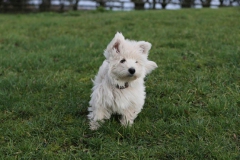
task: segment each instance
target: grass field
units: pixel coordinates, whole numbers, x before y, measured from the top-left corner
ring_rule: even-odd
[[[240,159],[240,19],[240,8],[229,8],[227,9],[211,9],[164,11],[98,12],[71,12],[62,14],[44,13],[21,15],[0,15],[0,159],[126,159],[224,159]],[[158,68],[146,79],[146,88],[147,96],[144,108],[131,128],[123,128],[114,116],[97,131],[88,130],[87,109],[90,98],[92,84],[91,80],[97,72],[99,67],[104,59],[103,51],[117,31],[121,31],[126,38],[149,41],[153,46],[148,58],[157,62]]]

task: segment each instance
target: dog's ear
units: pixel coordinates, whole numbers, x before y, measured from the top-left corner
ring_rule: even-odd
[[[145,66],[146,68],[146,75],[151,73],[152,71],[158,67],[156,63],[152,61],[150,61],[148,60]]]
[[[142,53],[146,55],[148,55],[148,53],[151,48],[151,43],[143,41],[139,41],[138,43],[138,47],[139,46]]]
[[[118,55],[121,51],[122,44],[125,39],[123,35],[122,34],[122,33],[117,32],[114,37],[113,39],[109,44],[106,49],[104,53],[104,55],[106,58],[110,58],[108,57],[112,54],[118,53]]]

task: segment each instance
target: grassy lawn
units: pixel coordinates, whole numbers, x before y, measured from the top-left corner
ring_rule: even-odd
[[[227,9],[211,9],[164,11],[100,12],[71,12],[62,14],[48,13],[21,15],[0,15],[0,159],[123,159],[236,159],[240,159],[240,19],[240,8],[229,8]],[[91,80],[95,75],[104,58],[103,51],[118,30],[126,37],[130,39],[149,41],[153,46],[148,58],[157,62],[158,68],[146,79],[146,88],[147,96],[144,108],[131,128],[123,128],[114,116],[97,131],[88,130],[87,109],[90,98],[92,84]]]

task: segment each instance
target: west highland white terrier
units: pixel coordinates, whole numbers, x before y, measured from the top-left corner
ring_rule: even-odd
[[[140,112],[143,107],[145,100],[145,94],[144,77],[157,67],[156,63],[148,60],[148,53],[151,48],[151,44],[149,42],[141,41],[136,41],[125,39],[123,35],[117,32],[114,38],[109,44],[104,52],[106,59],[100,67],[98,73],[95,77],[94,83],[94,87],[92,89],[91,99],[89,103],[90,104],[88,117],[90,121],[90,130],[96,130],[100,126],[99,122],[103,123],[104,119],[109,119],[113,113],[122,115],[120,121],[123,126],[132,125],[135,119]]]

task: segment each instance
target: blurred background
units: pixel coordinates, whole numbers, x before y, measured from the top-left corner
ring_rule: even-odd
[[[13,12],[34,12],[51,11],[62,12],[72,10],[96,10],[94,9],[103,10],[122,10],[126,11],[133,10],[156,9],[169,9],[192,8],[206,8],[204,7],[212,8],[238,6],[240,5],[240,0],[0,0],[0,13]]]

